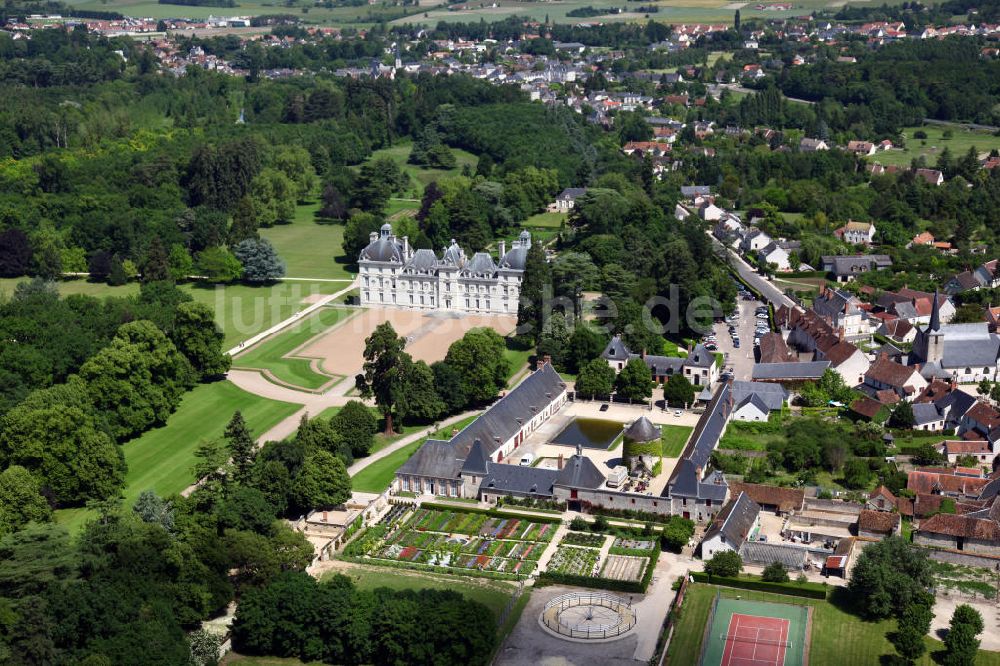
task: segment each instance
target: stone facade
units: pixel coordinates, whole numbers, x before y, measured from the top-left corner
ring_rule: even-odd
[[[482,314],[516,314],[527,252],[531,245],[530,233],[524,231],[507,252],[505,241],[501,242],[497,261],[487,252],[478,252],[470,260],[454,240],[440,257],[430,249],[413,250],[407,237],[398,238],[393,234],[390,224],[385,224],[378,233],[372,232],[369,245],[364,248],[358,260],[361,304],[429,310],[441,310]]]

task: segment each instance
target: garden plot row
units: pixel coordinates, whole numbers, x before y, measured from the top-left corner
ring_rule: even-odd
[[[546,570],[553,573],[584,576],[595,576],[598,571],[598,562],[600,551],[592,548],[560,545],[549,561]]]
[[[471,535],[487,538],[542,542],[550,541],[555,532],[555,526],[550,523],[537,523],[526,519],[492,517],[485,514],[421,508],[414,511],[411,516],[404,516],[402,520],[405,527],[422,532],[436,532]]]
[[[545,543],[489,539],[477,537],[451,537],[441,533],[421,532],[405,529],[396,529],[385,538],[385,547],[396,546],[432,551],[445,551],[459,554],[497,556],[515,559],[538,560],[545,547]]]
[[[528,575],[536,568],[536,560],[516,559],[497,555],[479,554],[467,554],[419,548],[395,544],[387,546],[372,558],[444,567],[460,570],[470,570]],[[512,544],[516,546],[523,546],[526,544]]]
[[[620,555],[609,555],[605,562],[601,572],[601,577],[606,579],[637,582],[641,581],[644,573],[649,563],[650,558]]]
[[[574,532],[570,531],[565,534],[560,542],[560,545],[569,545],[602,549],[607,536],[601,534],[593,534],[581,532]]]

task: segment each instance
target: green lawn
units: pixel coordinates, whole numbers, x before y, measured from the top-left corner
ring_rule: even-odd
[[[567,214],[555,212],[553,213],[546,212],[533,215],[523,222],[521,226],[527,228],[544,228],[559,229],[568,218]]]
[[[662,430],[662,456],[666,457],[675,458],[679,457],[693,429],[689,426],[673,425],[665,424],[660,426]]]
[[[385,215],[387,219],[394,220],[405,216],[414,215],[420,208],[421,204],[420,200],[412,199],[390,198],[386,208]]]
[[[846,590],[835,588],[830,601],[824,601],[742,590],[731,591],[748,599],[814,606],[809,663],[818,666],[841,664],[878,664],[882,655],[894,654],[895,650],[886,638],[886,633],[895,627],[894,619],[868,623],[846,609]],[[690,584],[668,653],[670,666],[696,666],[700,648],[716,588],[706,584]],[[943,648],[942,642],[926,637],[928,653],[915,663],[919,666],[931,666],[937,662],[930,656]],[[1000,653],[981,651],[976,663],[981,666],[994,666],[1000,663]]]
[[[422,428],[424,426],[417,426],[405,425],[400,428],[398,424],[393,428],[398,431],[393,435],[386,437],[383,432],[384,430],[384,422],[378,409],[374,407],[369,408],[379,421],[379,432],[375,435],[371,453],[375,453],[389,445],[410,434]],[[329,419],[336,415],[343,407],[338,406],[332,406],[322,411],[317,418],[325,419]]]
[[[504,355],[508,362],[509,366],[509,371],[508,382],[524,368],[528,363],[531,356],[535,353],[533,349],[523,350],[518,350],[509,348],[505,350]]]
[[[434,169],[422,167],[407,163],[412,147],[411,142],[405,141],[389,148],[382,149],[374,152],[369,159],[374,159],[382,157],[389,157],[394,160],[411,179],[410,185],[403,194],[405,198],[417,199],[421,196],[426,185],[433,181],[461,174],[463,166],[467,165],[474,169],[478,160],[476,156],[463,150],[457,149],[451,149],[457,160],[456,168],[451,169]],[[403,209],[397,205],[393,213]],[[390,204],[390,210],[394,207]]]
[[[304,299],[315,294],[330,294],[344,289],[348,284],[339,282],[288,281],[266,286],[232,285],[217,285],[198,282],[181,284],[180,289],[192,296],[195,301],[204,303],[214,310],[216,321],[224,331],[225,336],[223,346],[227,349],[283,320],[305,307]],[[138,294],[139,283],[114,286],[77,279],[57,282],[59,293],[64,296],[80,294],[101,298],[111,296],[122,297]],[[0,295],[12,295],[17,283],[26,281],[30,278],[0,279]]]
[[[307,389],[317,389],[337,378],[331,375],[317,373],[312,367],[313,360],[302,358],[291,358],[287,356],[314,337],[358,311],[340,308],[324,307],[275,336],[260,343],[240,354],[233,361],[233,366],[241,368],[267,370],[277,379],[292,385]]]
[[[878,152],[867,158],[869,162],[878,162],[885,165],[909,166],[914,158],[924,156],[928,167],[934,168],[942,151],[947,147],[953,158],[963,157],[970,147],[975,147],[980,156],[994,149],[1000,149],[1000,138],[989,133],[966,130],[958,127],[951,128],[952,138],[944,139],[943,134],[947,127],[935,126],[905,127],[902,132],[905,139],[905,148]],[[926,132],[927,139],[918,139],[913,136],[916,131]]]
[[[128,469],[124,494],[124,505],[129,508],[142,491],[152,489],[162,496],[178,493],[196,480],[191,472],[196,460],[194,453],[200,444],[222,436],[225,427],[235,411],[241,411],[255,436],[260,435],[299,409],[298,405],[270,400],[246,392],[227,381],[200,385],[185,395],[180,405],[164,426],[149,431],[124,445],[124,454]],[[56,511],[56,520],[66,525],[73,531],[78,530],[92,513],[84,509]]]
[[[514,590],[514,586],[500,581],[491,581],[467,578],[459,579],[455,576],[397,570],[374,566],[360,566],[349,569],[332,572],[323,577],[331,576],[338,573],[346,575],[352,580],[358,589],[365,590],[384,587],[396,590],[411,589],[415,590],[426,589],[453,590],[472,600],[481,602],[495,614],[499,614],[507,604]]]
[[[286,275],[295,278],[328,279],[352,279],[353,275],[348,272],[346,268],[349,263],[343,252],[344,224],[317,224],[316,213],[321,205],[317,202],[297,206],[295,216],[291,224],[274,226],[260,230],[260,235],[270,241],[286,264]]]
[[[397,469],[407,461],[420,447],[426,441],[426,437],[411,443],[376,461],[352,477],[352,488],[357,491],[364,492],[380,493],[390,485]],[[450,439],[453,430],[460,430],[477,417],[471,416],[451,426],[447,426],[432,434],[430,438],[435,439]]]

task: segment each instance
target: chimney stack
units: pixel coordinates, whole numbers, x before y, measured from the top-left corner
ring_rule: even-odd
[[[558,470],[562,470],[564,466],[564,454],[560,453],[558,457]]]
[[[403,254],[404,260],[408,260],[410,257],[410,248],[408,238],[408,236],[403,236]]]
[[[501,259],[505,256],[506,252],[506,240],[499,240],[499,259]]]
[[[378,232],[372,231],[369,235],[370,242],[375,242],[378,238]]]

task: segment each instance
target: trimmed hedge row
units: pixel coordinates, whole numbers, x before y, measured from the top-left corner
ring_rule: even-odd
[[[826,600],[829,589],[825,584],[809,582],[804,583],[792,582],[783,583],[769,582],[758,579],[740,578],[717,576],[711,576],[704,572],[691,572],[691,577],[697,582],[709,583],[711,584],[786,595]]]
[[[484,509],[477,507],[463,507],[441,504],[430,502],[425,502],[420,505],[420,508],[424,508],[443,511],[449,511],[463,513],[470,513],[483,514],[498,518],[515,518],[540,523],[546,523],[557,524],[562,522],[561,517],[535,515],[493,508],[489,509]]]

